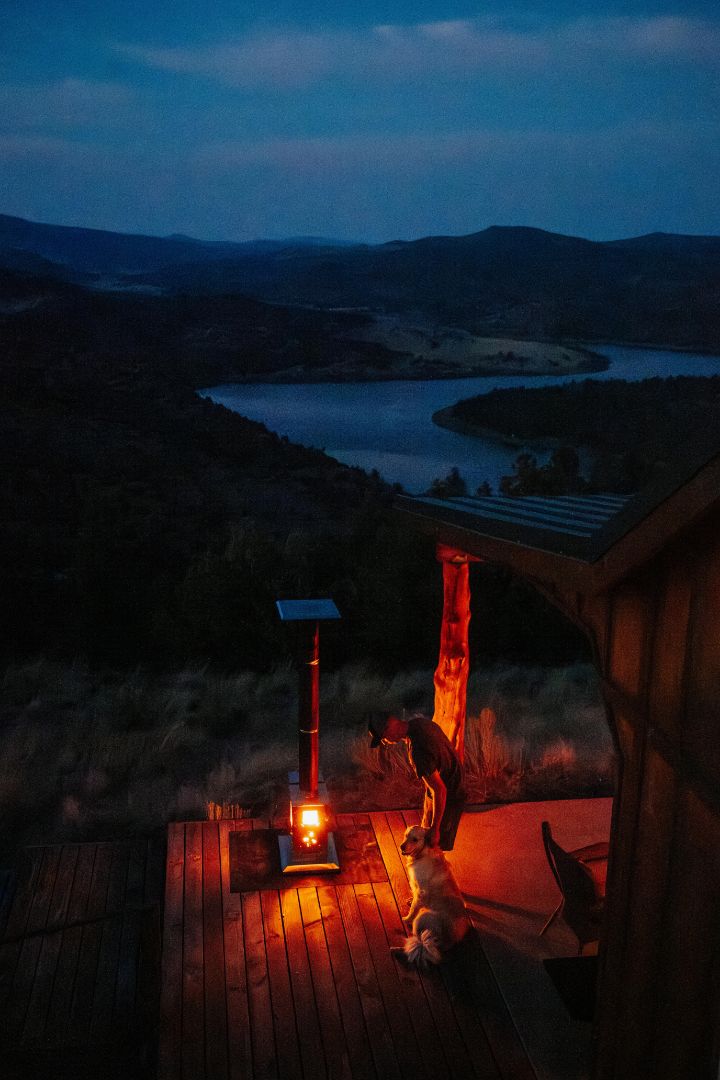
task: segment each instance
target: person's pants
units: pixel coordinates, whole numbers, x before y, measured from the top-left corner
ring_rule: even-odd
[[[451,796],[448,792],[446,804],[440,824],[439,835],[439,845],[442,850],[449,851],[453,849],[455,839],[461,816],[467,800],[466,791],[462,788]],[[431,792],[426,789],[423,810],[423,822],[429,821],[433,814],[433,797]]]
[[[463,793],[453,799],[448,798],[440,826],[440,848],[444,851],[452,851],[457,831],[466,802],[466,797]]]

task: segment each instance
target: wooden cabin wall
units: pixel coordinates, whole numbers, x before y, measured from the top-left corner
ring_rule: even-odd
[[[717,1080],[720,1043],[720,514],[715,513],[650,564],[589,606],[584,614],[593,622],[605,697],[620,756],[618,790],[614,806],[605,931],[602,948],[596,1040],[595,1076],[601,1080]]]

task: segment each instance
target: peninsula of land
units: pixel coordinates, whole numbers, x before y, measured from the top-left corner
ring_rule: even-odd
[[[361,381],[446,379],[504,375],[524,375],[531,376],[584,374],[606,370],[609,364],[604,356],[579,346],[499,337],[479,336],[459,327],[433,324],[421,319],[409,320],[402,316],[384,315],[365,315],[361,324],[337,336],[332,354],[323,361],[314,358],[310,365],[304,360],[273,371],[250,375],[241,380],[279,383],[310,382],[357,382]]]

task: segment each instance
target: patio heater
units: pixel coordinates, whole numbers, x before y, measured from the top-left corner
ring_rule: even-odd
[[[276,605],[282,622],[295,623],[297,632],[299,771],[289,773],[290,833],[279,835],[280,859],[283,873],[338,871],[340,867],[333,835],[329,830],[329,811],[327,790],[319,772],[319,692],[320,688],[319,643],[320,622],[341,618],[336,606],[331,599],[277,600]]]

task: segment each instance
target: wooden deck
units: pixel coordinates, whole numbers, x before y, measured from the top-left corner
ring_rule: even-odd
[[[267,822],[228,821],[171,824],[168,835],[158,1080],[324,1080],[378,1080],[450,1077],[489,1080],[536,1080],[477,936],[473,935],[442,968],[423,975],[408,969],[390,953],[390,946],[402,945],[405,936],[401,918],[409,892],[405,868],[397,847],[406,825],[417,821],[416,815],[396,812],[337,816],[336,833],[341,845],[341,874],[287,879],[261,860],[273,841]],[[256,832],[256,846],[233,835],[239,832]]]
[[[129,1077],[147,1069],[154,1035],[152,1024],[157,1017],[160,929],[164,852],[163,838],[157,837],[134,840],[26,848],[16,875],[0,875],[0,1051],[6,1076],[58,1076]]]

